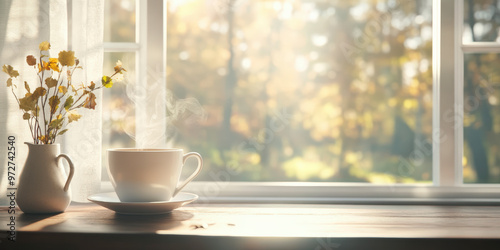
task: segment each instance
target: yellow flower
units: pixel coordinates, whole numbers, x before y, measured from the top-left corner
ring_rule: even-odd
[[[75,60],[74,51],[64,51],[64,50],[60,52],[58,56],[59,62],[64,66],[74,66],[75,64]]]
[[[57,72],[61,72],[60,71],[58,63],[58,59],[56,58],[49,58],[49,62],[48,67],[53,70]]]
[[[58,89],[59,93],[66,94],[67,92],[67,87],[63,86],[59,86],[59,87]]]
[[[51,46],[49,42],[47,41],[43,41],[45,42],[41,42],[39,45],[39,49],[42,51],[47,51],[49,50]]]
[[[103,76],[102,79],[102,85],[107,88],[111,88],[113,86],[113,82],[111,77],[105,76]]]

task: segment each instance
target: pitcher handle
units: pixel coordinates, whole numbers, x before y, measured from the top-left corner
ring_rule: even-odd
[[[198,160],[198,165],[196,170],[185,180],[180,184],[179,184],[175,190],[175,191],[172,196],[173,197],[178,194],[178,192],[182,190],[186,185],[198,175],[202,168],[203,164],[203,160],[200,154],[195,152],[190,152],[183,155],[183,166],[188,158],[192,156],[196,157]]]
[[[56,157],[56,160],[59,162],[60,159],[63,158],[68,162],[70,170],[70,172],[67,179],[66,183],[63,190],[64,190],[66,193],[69,188],[69,186],[74,174],[74,166],[71,159],[68,155],[64,154],[61,154]]]

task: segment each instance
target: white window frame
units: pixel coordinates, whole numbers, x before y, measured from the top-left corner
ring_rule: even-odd
[[[235,173],[230,170],[208,173],[214,181],[193,181],[183,190],[200,195],[200,202],[241,202],[332,203],[369,203],[384,204],[388,203],[411,204],[500,204],[500,184],[464,184],[462,171],[463,137],[463,54],[479,52],[500,52],[500,43],[478,43],[462,44],[463,18],[463,1],[433,0],[433,143],[433,183],[412,185],[404,184],[382,185],[363,183],[272,182],[230,182]],[[150,58],[142,57],[150,44],[142,30],[159,30],[158,23],[151,19],[150,11],[161,9],[166,14],[166,0],[156,0],[152,1],[141,1],[138,21],[141,25],[139,41],[147,40],[147,46],[140,42],[138,47],[124,44],[120,49],[131,49],[139,52],[142,65],[151,65]],[[144,76],[147,70],[138,66],[138,76]],[[105,51],[118,48],[106,43]],[[166,35],[163,35],[163,45],[166,46]],[[103,188],[112,189],[108,182]],[[165,15],[162,20],[166,30]],[[147,5],[147,13],[142,12],[146,8],[142,5]],[[452,114],[453,120],[445,115]]]
[[[136,18],[135,33],[136,35],[135,42],[104,42],[104,52],[135,52],[135,66],[136,74],[135,79],[133,79],[135,87],[140,91],[147,90],[148,83],[155,82],[166,82],[166,72],[163,70],[155,70],[154,72],[150,69],[166,69],[166,31],[166,16],[163,14],[166,13],[166,1],[162,0],[150,0],[146,1],[140,0],[136,0]],[[135,106],[136,114],[141,114],[140,116],[136,115],[136,130],[135,128],[136,141],[139,145],[145,143],[140,141],[147,129],[144,128],[145,123],[140,121],[149,120],[155,114],[151,114],[147,104],[144,100],[135,102]],[[166,84],[158,84],[156,89],[153,91],[166,91]],[[166,122],[157,124],[160,127],[166,128]],[[165,107],[164,113],[166,114],[166,105],[158,105]],[[157,21],[162,19],[162,23]]]

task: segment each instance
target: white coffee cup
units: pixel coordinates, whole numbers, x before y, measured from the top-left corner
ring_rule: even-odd
[[[113,185],[120,201],[125,202],[145,202],[168,201],[173,197],[192,180],[198,175],[202,168],[203,162],[201,155],[195,152],[191,152],[184,154],[182,149],[147,149],[119,148],[117,149],[108,149],[108,172]],[[189,157],[194,157],[198,159],[198,165],[195,171],[185,180],[180,182],[179,180],[184,164]]]

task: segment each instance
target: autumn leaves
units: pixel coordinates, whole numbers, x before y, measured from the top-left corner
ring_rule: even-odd
[[[110,76],[102,76],[101,83],[98,87],[93,81],[88,84],[81,83],[75,86],[72,80],[72,76],[77,69],[83,69],[79,61],[75,56],[73,51],[60,51],[57,58],[53,58],[49,56],[50,43],[45,41],[39,44],[40,54],[38,60],[32,55],[26,56],[26,63],[34,68],[39,80],[38,87],[32,91],[29,84],[25,81],[24,86],[26,93],[23,98],[18,98],[14,89],[18,87],[15,83],[19,76],[19,72],[9,65],[3,65],[2,70],[10,76],[7,81],[7,85],[11,90],[23,113],[23,119],[28,121],[32,136],[35,144],[50,144],[54,143],[57,136],[65,133],[69,129],[64,129],[68,124],[79,120],[83,116],[76,111],[80,108],[94,109],[97,106],[95,93],[93,92],[104,87],[109,89],[113,84],[113,76],[120,74],[126,71],[122,66],[120,60],[114,68],[115,72]]]

